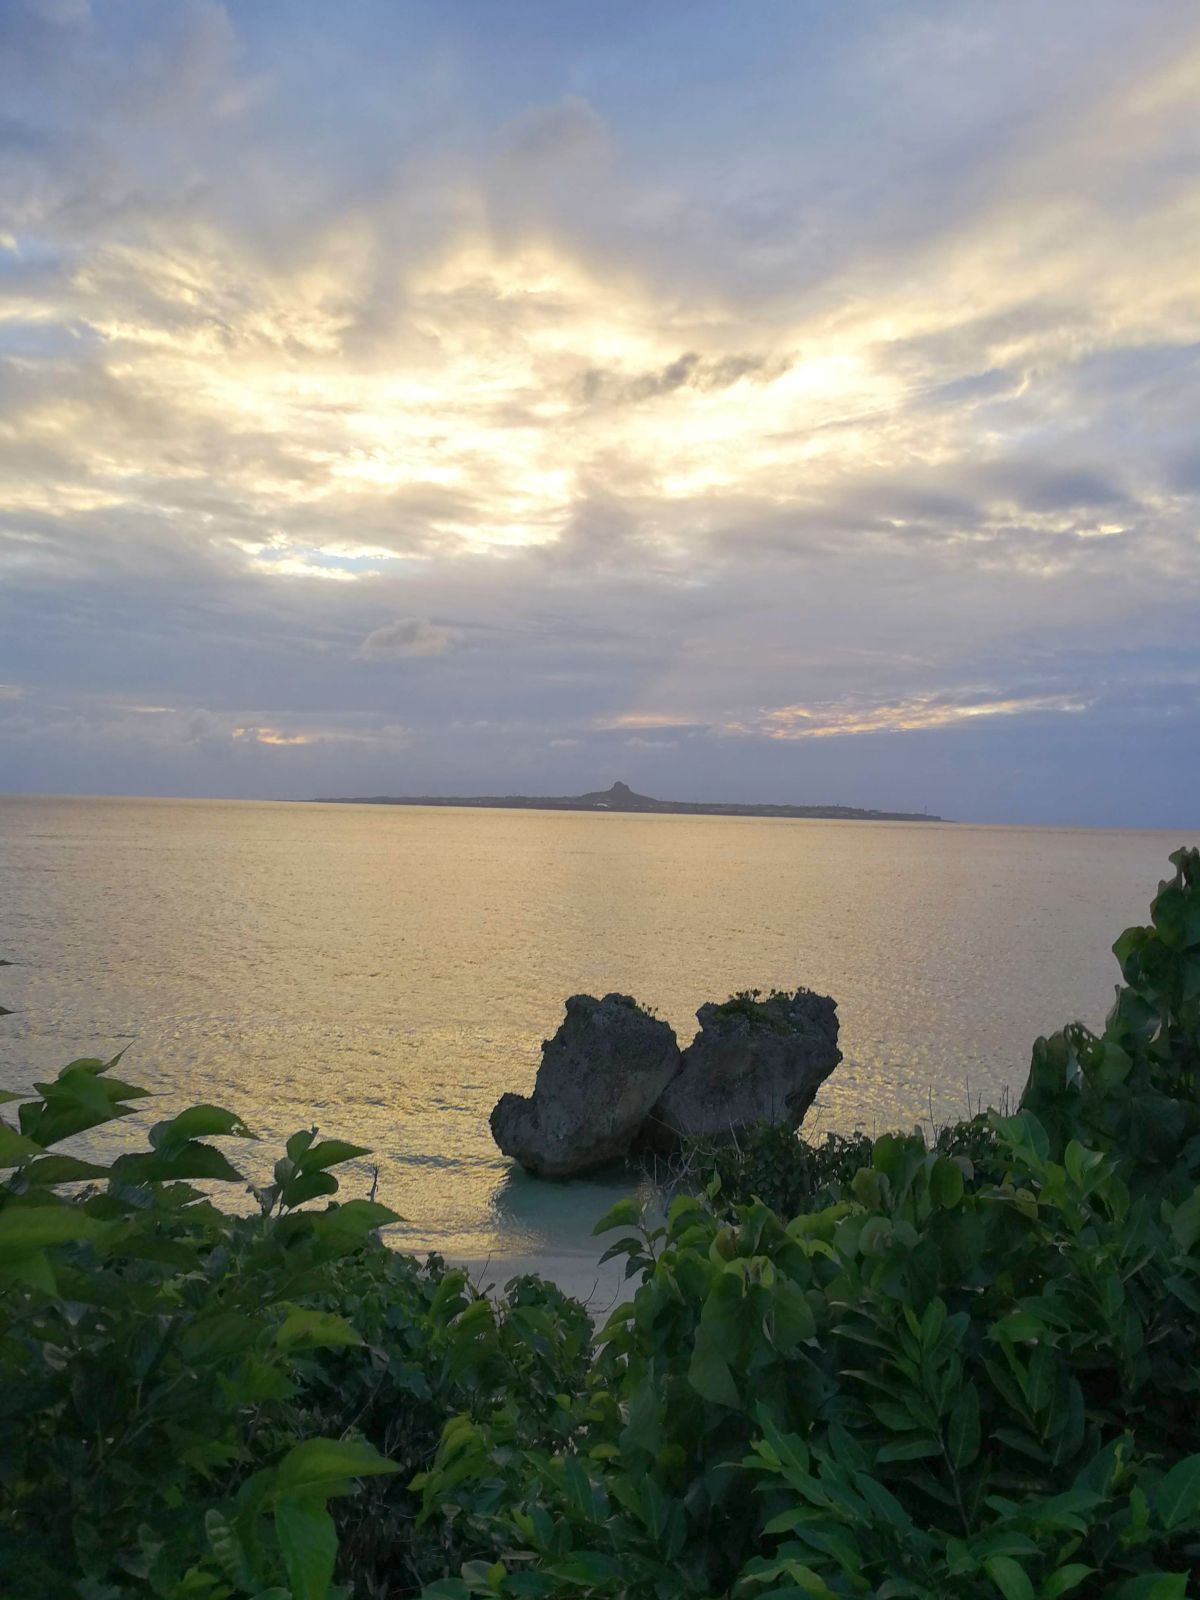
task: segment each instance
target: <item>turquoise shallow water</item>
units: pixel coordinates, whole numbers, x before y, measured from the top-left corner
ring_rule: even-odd
[[[994,1100],[1022,1083],[1033,1037],[1074,1017],[1100,1022],[1118,975],[1108,947],[1122,927],[1144,913],[1179,836],[1138,832],[217,802],[1,798],[0,803],[0,956],[15,963],[0,974],[0,1086],[19,1087],[77,1055],[128,1049],[124,1075],[164,1092],[154,1117],[199,1098],[235,1106],[265,1141],[244,1151],[254,1171],[293,1128],[314,1123],[375,1150],[349,1177],[365,1191],[378,1164],[379,1195],[406,1216],[397,1242],[466,1258],[540,1256],[587,1247],[588,1228],[623,1180],[552,1186],[514,1174],[492,1146],[486,1116],[501,1091],[531,1087],[541,1039],[557,1026],[566,994],[620,990],[656,1007],[687,1041],[697,1006],[739,988],[808,985],[838,998],[845,1057],[809,1121],[819,1129],[880,1128],[961,1113],[969,1096]]]

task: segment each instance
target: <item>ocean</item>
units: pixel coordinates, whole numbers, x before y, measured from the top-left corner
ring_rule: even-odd
[[[200,1099],[236,1108],[263,1142],[226,1148],[251,1176],[262,1178],[290,1131],[313,1124],[374,1151],[344,1170],[348,1193],[377,1193],[404,1216],[395,1244],[475,1262],[590,1254],[589,1227],[629,1177],[551,1185],[512,1170],[490,1139],[487,1114],[502,1091],[531,1089],[541,1041],[556,1029],[569,993],[622,991],[657,1009],[688,1042],[698,1005],[744,988],[809,986],[837,998],[844,1058],[808,1117],[809,1132],[875,1130],[954,1117],[1021,1089],[1034,1036],[1074,1019],[1100,1024],[1119,976],[1109,946],[1125,925],[1142,920],[1172,848],[1197,839],[1152,832],[303,804],[0,797],[0,959],[0,1005],[0,1087],[21,1088],[77,1056],[126,1052],[121,1075],[159,1093],[144,1124]],[[129,1121],[91,1146],[110,1153],[133,1138]]]

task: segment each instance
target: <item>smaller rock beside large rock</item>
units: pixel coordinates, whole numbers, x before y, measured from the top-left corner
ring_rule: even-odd
[[[629,997],[610,993],[601,1000],[582,994],[567,999],[565,1019],[553,1038],[545,1043],[532,1097],[504,1094],[491,1113],[490,1126],[497,1146],[529,1171],[545,1177],[568,1177],[625,1158],[636,1134],[681,1064],[675,1033],[667,1023],[649,1015]]]
[[[643,1147],[664,1152],[686,1138],[730,1139],[757,1122],[798,1128],[821,1085],[843,1058],[837,1044],[838,1022],[835,1000],[801,988],[792,993],[773,993],[763,1001],[752,995],[737,996],[721,1005],[707,1003],[696,1013],[701,1029],[682,1055],[680,1068],[649,1115],[641,1139]]]

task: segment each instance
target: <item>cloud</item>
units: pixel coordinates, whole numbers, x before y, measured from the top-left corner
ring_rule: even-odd
[[[396,784],[395,750],[419,791],[535,790],[547,751],[567,749],[584,788],[623,736],[670,744],[674,793],[744,783],[751,796],[822,800],[858,760],[864,804],[906,778],[898,746],[1038,750],[1045,769],[1005,806],[1076,791],[1067,753],[1098,771],[1104,717],[1159,730],[1164,771],[1200,672],[1200,479],[1193,424],[1200,402],[1194,89],[1200,34],[1192,7],[1164,0],[1152,30],[1121,0],[1095,0],[1086,35],[1036,0],[969,17],[923,0],[860,28],[849,14],[777,7],[747,30],[711,6],[705,24],[645,9],[615,33],[589,12],[532,23],[520,8],[462,31],[432,4],[396,9],[368,0],[347,19],[295,29],[205,0],[147,11],[134,30],[118,9],[25,0],[0,10],[0,81],[0,680],[8,783],[314,793],[353,773],[362,793]],[[1113,816],[1136,817],[1147,803],[1132,767],[1106,784]],[[437,657],[437,671],[365,671],[363,663]]]
[[[590,368],[578,378],[578,392],[585,403],[636,404],[687,389],[707,394],[727,389],[744,382],[769,383],[783,375],[791,364],[790,358],[743,354],[723,355],[706,360],[694,351],[687,351],[655,371],[636,373]]]
[[[900,702],[870,705],[785,706],[763,712],[751,725],[730,724],[727,732],[760,734],[777,741],[903,732],[949,727],[979,718],[1032,715],[1042,713],[1081,713],[1089,707],[1087,698],[1063,694],[1014,693],[1004,697],[981,693],[971,696],[927,695]]]
[[[451,649],[460,636],[457,630],[436,625],[427,620],[413,617],[405,617],[379,627],[368,634],[355,653],[360,660],[386,660],[420,658],[440,656]]]

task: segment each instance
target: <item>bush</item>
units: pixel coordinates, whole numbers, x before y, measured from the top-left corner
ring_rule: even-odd
[[[678,1166],[684,1188],[692,1178],[698,1190],[705,1193],[716,1210],[733,1219],[739,1208],[759,1200],[781,1215],[789,1217],[831,1202],[861,1167],[871,1165],[873,1142],[861,1132],[847,1136],[830,1132],[820,1144],[811,1143],[784,1125],[762,1123],[745,1130],[737,1139],[724,1142],[690,1141],[684,1148]]]
[[[268,1597],[272,1600],[411,1593],[460,1558],[452,1528],[415,1528],[417,1505],[408,1481],[429,1459],[450,1415],[510,1416],[524,1439],[552,1448],[560,1441],[558,1393],[585,1380],[591,1327],[585,1313],[548,1285],[521,1279],[496,1306],[434,1258],[424,1267],[383,1247],[374,1230],[396,1218],[386,1207],[357,1198],[338,1204],[334,1167],[367,1151],[305,1131],[291,1138],[254,1216],[226,1216],[193,1183],[237,1181],[239,1174],[208,1136],[251,1136],[234,1114],[200,1105],[150,1130],[150,1148],[102,1168],[52,1151],[62,1139],[128,1113],[145,1092],[116,1078],[114,1062],[76,1061],[19,1106],[19,1128],[0,1122],[0,1165],[13,1169],[0,1194],[0,1586],[6,1600]],[[336,1565],[346,1586],[331,1588]]]

